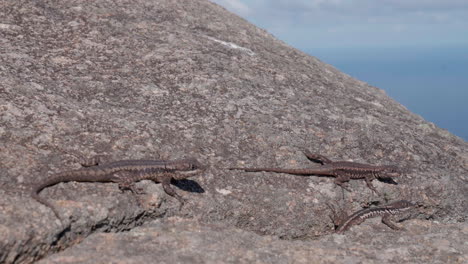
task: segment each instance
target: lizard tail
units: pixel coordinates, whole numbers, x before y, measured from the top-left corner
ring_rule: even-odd
[[[62,220],[58,211],[54,206],[45,199],[39,196],[39,193],[45,188],[59,183],[68,181],[67,176],[67,174],[60,173],[39,184],[34,187],[31,193],[31,197],[37,201],[38,202],[50,208],[58,219]]]
[[[105,182],[113,180],[109,178],[107,173],[102,173],[96,172],[92,173],[88,172],[83,174],[83,170],[73,170],[75,171],[70,171],[62,173],[58,173],[50,178],[34,187],[31,193],[32,198],[33,198],[40,203],[52,209],[52,210],[58,219],[62,220],[56,208],[46,200],[40,197],[39,194],[43,189],[47,187],[52,186],[61,182],[77,181],[80,182],[93,182],[100,181]]]
[[[40,191],[46,187],[39,188],[40,186],[39,187],[34,189],[31,194],[32,198],[33,198],[38,202],[48,207],[52,210],[54,214],[58,219],[62,220],[62,219],[59,214],[59,213],[56,208],[45,199],[40,197],[39,194]]]
[[[268,172],[283,173],[297,175],[310,175],[317,174],[309,169],[291,169],[271,168],[243,168],[235,167],[233,168],[227,168],[230,170],[243,170],[247,172],[259,172],[263,171],[264,172]],[[322,174],[321,171],[316,171],[319,172],[318,174]]]

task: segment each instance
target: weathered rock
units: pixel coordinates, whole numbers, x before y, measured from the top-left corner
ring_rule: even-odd
[[[435,219],[441,226],[421,232],[421,238],[451,234],[456,225],[466,221],[468,209],[467,200],[468,145],[465,141],[425,121],[385,95],[383,91],[352,78],[316,59],[290,47],[261,30],[216,5],[204,0],[116,1],[27,1],[7,0],[2,3],[0,31],[0,167],[0,263],[30,262],[80,242],[93,232],[129,230],[149,219],[174,215],[195,219],[206,224],[200,230],[211,230],[213,237],[222,236],[226,230],[240,230],[253,241],[268,239],[280,244],[289,242],[277,239],[303,238],[304,245],[331,238],[309,241],[314,237],[328,234],[332,225],[325,202],[342,204],[342,191],[328,178],[228,171],[223,168],[235,165],[294,167],[313,166],[302,154],[304,147],[332,158],[377,164],[396,164],[406,170],[397,185],[380,182],[374,183],[383,196],[373,195],[361,180],[351,182],[352,193],[344,193],[348,209],[355,210],[363,205],[402,198],[423,203],[424,207],[413,212],[412,217],[429,226]],[[179,213],[177,201],[166,195],[158,184],[138,183],[147,190],[139,204],[134,196],[119,191],[116,184],[100,183],[66,183],[45,189],[41,194],[55,204],[67,221],[60,223],[50,210],[30,198],[30,187],[54,172],[77,168],[75,156],[91,156],[96,154],[110,155],[115,159],[159,158],[168,159],[192,156],[212,166],[205,174],[190,181],[179,182],[176,189],[191,201]],[[390,251],[400,249],[399,241],[393,239],[385,245]],[[376,234],[366,231],[358,240],[362,244]],[[330,241],[321,247],[339,247]],[[409,251],[408,259],[417,258]],[[212,258],[222,260],[223,254]]]
[[[101,233],[92,235],[79,245],[55,255],[38,263],[152,263],[156,261],[160,263],[466,263],[468,260],[465,241],[468,234],[468,227],[455,224],[439,224],[427,221],[413,220],[404,222],[407,232],[396,232],[376,223],[358,226],[345,235],[335,234],[311,240],[281,240],[271,236],[261,236],[239,229],[218,224],[202,225],[198,221],[176,218],[170,218],[164,221],[155,221],[145,226],[136,228],[129,233]],[[432,234],[429,240],[427,233]]]

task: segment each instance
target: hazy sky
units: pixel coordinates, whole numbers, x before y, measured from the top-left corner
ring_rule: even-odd
[[[468,141],[468,0],[211,0],[273,34],[290,45],[335,66],[340,70],[356,78],[383,89],[392,97],[404,105],[411,111],[421,115],[426,119]]]
[[[468,43],[468,0],[307,0],[211,0],[229,10],[243,17],[297,48],[307,50],[311,48],[372,46],[437,45]]]

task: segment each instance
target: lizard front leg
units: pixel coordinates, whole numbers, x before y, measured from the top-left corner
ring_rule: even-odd
[[[304,153],[308,159],[313,161],[317,161],[323,165],[323,164],[327,164],[332,163],[332,161],[324,156],[318,154],[314,154],[307,150],[304,150]]]
[[[365,179],[367,187],[377,194],[378,195],[380,195],[376,188],[375,189],[375,185],[374,187],[372,183],[373,178],[367,177]]]
[[[163,173],[162,178],[160,181],[165,192],[169,195],[176,198],[180,202],[179,211],[185,203],[186,201],[183,197],[178,194],[177,193],[171,186],[171,180],[173,175],[169,174],[164,174]]]

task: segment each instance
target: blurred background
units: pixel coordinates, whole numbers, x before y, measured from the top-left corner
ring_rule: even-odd
[[[343,0],[211,0],[268,32],[290,45],[319,59],[360,80],[385,90],[387,94],[415,113],[458,136],[468,142],[468,0]]]

